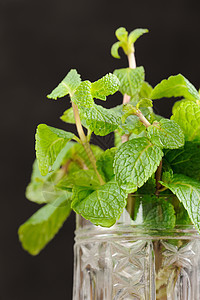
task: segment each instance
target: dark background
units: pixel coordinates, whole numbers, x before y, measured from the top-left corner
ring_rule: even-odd
[[[0,67],[1,139],[1,172],[0,250],[0,300],[51,300],[55,299],[64,300],[70,300],[72,291],[73,245],[74,215],[73,214],[56,237],[39,256],[32,257],[22,249],[17,237],[17,227],[35,212],[38,206],[26,200],[24,194],[25,188],[29,181],[32,163],[34,159],[34,135],[37,124],[44,123],[64,129],[66,125],[60,121],[59,117],[68,105],[67,99],[56,101],[47,100],[46,96],[62,79],[71,68],[77,68],[83,79],[95,80],[110,71],[127,65],[126,59],[116,60],[110,56],[110,47],[116,40],[113,32],[120,26],[126,27],[129,31],[139,27],[147,28],[151,31],[136,43],[136,56],[137,64],[145,66],[146,78],[153,86],[161,80],[173,74],[182,73],[199,89],[200,83],[199,73],[200,67],[200,50],[199,35],[200,29],[198,1],[125,1],[51,0],[0,0]],[[170,116],[172,100],[165,100],[156,101],[156,108],[164,116]],[[109,98],[107,105],[113,106],[121,101],[120,94]]]

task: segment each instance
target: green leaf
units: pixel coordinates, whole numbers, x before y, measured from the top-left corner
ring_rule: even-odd
[[[147,98],[144,98],[140,99],[136,106],[136,108],[140,109],[138,108],[142,107],[153,107],[152,100]]]
[[[80,170],[81,169],[93,169],[93,167],[83,146],[77,143],[75,143],[75,144],[69,151],[66,155],[65,158],[65,162],[70,161],[70,163],[68,167],[68,173],[76,172]],[[94,155],[97,160],[104,151],[98,146],[94,145],[90,145],[91,148]]]
[[[32,174],[31,177],[31,181],[28,185],[26,189],[26,198],[31,201],[39,204],[46,203],[47,203],[47,197],[43,197],[47,195],[44,194],[48,187],[48,190],[54,188],[55,182],[58,177],[60,179],[61,174],[62,175],[59,169],[61,169],[60,168],[64,162],[64,158],[70,149],[76,143],[72,142],[68,142],[59,154],[54,165],[54,170],[56,170],[52,173],[48,173],[46,176],[42,176],[39,170],[38,165],[37,159],[34,161]],[[57,198],[57,195],[55,195],[55,198]]]
[[[151,195],[155,195],[156,189],[156,181],[154,177],[156,176],[152,175],[142,187],[137,190],[136,194],[140,195],[144,196],[143,195],[147,194],[148,196]]]
[[[140,90],[144,81],[144,68],[142,67],[137,67],[136,69],[126,68],[115,70],[114,73],[118,78],[120,82],[120,85],[119,90],[123,95],[126,94],[132,97],[136,94],[139,93]]]
[[[183,131],[185,135],[185,140],[188,141],[200,141],[200,106],[190,101],[184,101],[177,107],[174,113],[171,118],[171,119],[175,121],[179,124]]]
[[[105,227],[109,227],[113,225],[120,216],[126,204],[126,199],[127,195],[119,186],[114,180],[112,180],[103,185],[98,189],[85,198],[79,199],[81,198],[75,197],[73,198],[72,207],[76,213],[81,214],[85,219],[90,220],[93,224],[98,225]]]
[[[120,83],[117,77],[114,75],[110,73],[104,76],[100,79],[99,80],[92,83],[91,90],[92,96],[95,98],[103,100],[106,100],[106,96],[111,95],[118,91]]]
[[[111,48],[111,54],[114,58],[118,58],[119,60],[120,57],[118,51],[119,49],[122,45],[120,41],[119,41],[115,43],[114,43]]]
[[[200,99],[200,96],[195,88],[183,75],[179,74],[175,76],[170,76],[169,78],[164,80],[156,86],[153,90],[151,97],[153,99],[159,99],[165,97],[183,97],[189,100],[195,101]]]
[[[137,111],[137,110],[134,106],[129,103],[125,104],[123,107],[123,111],[124,113],[121,118],[122,119],[122,123],[125,123],[126,119],[131,115],[136,115]]]
[[[138,38],[144,34],[144,33],[148,33],[148,29],[143,29],[139,28],[134,30],[129,34],[128,38],[128,42],[132,44],[132,43],[134,44]]]
[[[75,124],[76,123],[75,120],[72,106],[71,108],[67,109],[60,118],[61,120],[67,123]]]
[[[114,176],[113,167],[114,157],[116,152],[116,148],[114,147],[110,149],[107,149],[99,158],[96,163],[98,171],[99,171],[100,175],[102,175],[106,182],[110,181]]]
[[[200,209],[200,182],[196,180],[181,174],[175,174],[172,182],[168,183],[161,182],[162,185],[170,189],[178,198],[183,204],[188,213],[191,220],[197,229],[200,231],[200,223],[199,219]]]
[[[174,149],[182,147],[184,144],[184,134],[181,128],[176,122],[166,119],[161,119],[159,122],[155,121],[152,125],[147,128],[147,134],[152,143],[157,146],[163,148]]]
[[[148,82],[144,81],[142,85],[141,89],[139,93],[140,98],[151,98],[151,96],[153,89],[152,87]]]
[[[75,186],[84,186],[95,189],[98,188],[99,184],[99,181],[95,171],[91,170],[79,170],[79,171],[67,174],[57,183],[56,187],[60,189],[65,190],[69,188],[73,188]]]
[[[118,40],[124,42],[126,42],[128,37],[128,33],[124,27],[121,27],[117,29],[115,33]]]
[[[71,209],[70,205],[70,201],[62,199],[61,198],[58,202],[57,199],[54,203],[45,205],[40,209],[29,219],[25,223],[21,225],[18,232],[20,241],[21,241],[23,248],[33,255],[37,255],[46,245],[56,234],[62,226],[64,222],[70,214]]]
[[[164,171],[162,174],[162,181],[169,183],[172,181],[173,177],[173,173],[172,169],[168,171]]]
[[[80,75],[78,74],[76,70],[72,69],[62,81],[47,97],[51,99],[55,99],[63,97],[67,95],[68,94],[72,95],[73,93],[77,88],[80,85],[81,81]]]
[[[46,203],[46,199],[44,197],[43,193],[43,189],[44,183],[48,177],[49,176],[42,176],[40,173],[37,160],[35,160],[33,164],[33,169],[31,177],[31,181],[28,185],[26,189],[26,198],[31,201],[39,204]]]
[[[73,102],[79,106],[77,107],[81,106],[88,107],[88,108],[93,106],[94,104],[93,98],[91,92],[92,83],[89,81],[83,81],[79,86],[74,94],[71,99],[72,101]]]
[[[39,169],[41,173],[42,177],[43,176],[47,175],[50,170],[54,170],[54,166],[53,166],[56,161],[56,159],[63,148],[65,147],[66,143],[74,137],[74,134],[58,129],[48,126],[45,124],[41,124],[37,126],[36,137],[36,155],[38,162]]]
[[[87,128],[89,128],[95,134],[100,136],[104,136],[108,134],[118,128],[121,121],[120,116],[113,112],[109,109],[107,109],[99,105],[94,104],[94,106],[90,108],[85,107],[81,107],[80,110],[80,115],[81,119],[84,119]]]
[[[153,145],[147,138],[144,137],[140,138],[136,138],[122,144],[119,148],[115,156],[114,163],[114,172],[116,176],[117,181],[124,190],[129,193],[136,192],[137,188],[141,187],[156,170],[162,158],[163,154],[162,150],[158,146]]]
[[[161,229],[164,228],[174,228],[176,221],[175,211],[173,205],[169,202],[168,202],[164,199],[156,197],[155,195],[149,196],[150,195],[145,195],[140,200],[140,204],[142,208],[143,218],[143,223],[146,229],[147,228]]]
[[[192,142],[186,142],[184,148],[179,149],[171,151],[166,151],[165,156],[165,158],[168,162],[172,168],[175,174],[176,173],[183,174],[198,180],[200,180],[200,145]]]
[[[176,101],[173,106],[172,109],[172,114],[175,114],[175,112],[179,105],[186,101],[189,101],[186,99],[181,99],[183,100]]]

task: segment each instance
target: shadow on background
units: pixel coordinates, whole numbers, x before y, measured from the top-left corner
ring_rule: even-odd
[[[39,0],[0,0],[0,69],[1,103],[1,152],[1,224],[0,269],[0,300],[33,300],[52,299],[66,300],[71,299],[72,287],[73,247],[74,215],[72,215],[56,237],[38,257],[32,257],[22,249],[17,237],[17,227],[37,210],[38,205],[28,202],[24,195],[25,188],[29,181],[34,157],[34,140],[35,128],[39,123],[43,123],[60,128],[66,129],[66,125],[58,118],[69,105],[68,97],[57,101],[47,100],[46,96],[62,79],[71,68],[77,68],[83,80],[88,79],[94,81],[114,69],[127,66],[126,59],[116,60],[110,56],[110,47],[115,41],[114,31],[120,26],[126,27],[129,31],[138,27],[148,28],[151,32],[136,43],[136,59],[138,65],[144,65],[146,72],[146,78],[153,86],[161,80],[173,74],[182,73],[198,88],[200,84],[199,74],[200,64],[199,55],[200,51],[199,36],[200,25],[198,1],[112,1],[105,0],[97,1]],[[173,100],[162,99],[156,102],[156,110],[165,117],[170,115]],[[120,93],[108,98],[107,107],[122,103]],[[93,141],[107,147],[112,143],[112,136],[100,141],[97,137]]]

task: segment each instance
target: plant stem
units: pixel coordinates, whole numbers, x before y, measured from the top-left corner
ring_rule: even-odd
[[[134,52],[132,52],[127,55],[128,58],[129,68],[135,69],[136,68],[136,64]],[[130,102],[130,96],[126,94],[124,94],[123,100],[123,104],[126,104]],[[125,134],[122,137],[122,143],[123,143],[129,140],[129,135]]]
[[[72,105],[75,119],[76,123],[77,130],[81,141],[81,143],[83,146],[93,167],[96,173],[100,183],[102,186],[104,183],[104,182],[102,178],[97,169],[96,164],[96,159],[91,149],[90,145],[86,136],[83,129],[80,118],[78,108],[76,104],[72,102]]]
[[[140,120],[146,128],[150,126],[151,124],[145,117],[139,109],[138,109],[136,114]]]
[[[135,69],[136,67],[136,62],[134,52],[132,52],[129,54],[128,55],[129,68]]]
[[[162,159],[159,165],[155,174],[156,184],[156,195],[159,195],[159,191],[160,193],[159,189],[161,186],[161,184],[159,182],[161,178],[162,166]]]

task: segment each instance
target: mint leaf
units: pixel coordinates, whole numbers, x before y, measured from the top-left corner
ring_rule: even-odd
[[[114,43],[111,48],[111,54],[114,58],[118,58],[119,60],[120,57],[118,51],[120,46],[121,48],[122,44],[119,40],[118,42]]]
[[[136,108],[145,107],[153,107],[152,100],[147,98],[143,98],[139,100],[136,106]]]
[[[116,176],[117,181],[124,190],[129,193],[136,192],[137,188],[141,187],[156,170],[162,158],[163,154],[162,150],[158,146],[153,145],[147,138],[144,137],[140,138],[136,138],[122,144],[119,148],[115,156],[114,163],[114,172]]]
[[[49,171],[54,169],[53,165],[55,162],[57,157],[63,148],[65,147],[66,143],[74,137],[74,134],[58,129],[48,126],[45,124],[41,124],[37,126],[36,137],[36,155],[38,162],[39,169],[41,173],[42,177],[43,176],[47,175]]]
[[[67,95],[68,94],[72,95],[73,93],[77,88],[80,85],[81,81],[80,75],[78,74],[76,70],[72,69],[61,82],[47,97],[51,99],[55,99],[63,97]]]
[[[183,75],[179,74],[175,76],[170,76],[169,78],[162,81],[153,89],[151,97],[153,99],[159,99],[165,97],[181,97],[181,96],[189,100],[195,101],[200,99],[200,96],[195,88]]]
[[[72,106],[71,108],[67,109],[60,118],[61,120],[67,123],[75,124],[76,123],[75,120]]]
[[[142,197],[141,203],[143,211],[143,222],[144,226],[148,228],[148,227],[157,229],[168,228],[174,228],[176,221],[175,211],[173,206],[169,201],[168,203],[165,199],[159,198],[158,199],[155,195],[150,197],[148,196],[150,195],[146,195]]]
[[[55,203],[45,205],[40,209],[29,219],[25,223],[21,225],[18,232],[20,241],[21,241],[23,248],[33,255],[37,255],[46,245],[56,234],[62,226],[64,222],[70,214],[71,209],[70,205],[70,201],[65,200],[61,199],[58,201],[53,202]]]
[[[165,156],[165,158],[173,169],[174,173],[183,174],[198,180],[200,180],[200,145],[192,142],[186,142],[184,148],[179,149],[171,151],[166,151]]]
[[[98,171],[99,171],[100,175],[102,175],[106,182],[111,180],[114,176],[113,167],[114,157],[116,152],[116,148],[114,147],[110,149],[107,149],[99,158],[96,163]]]
[[[99,181],[95,171],[91,170],[79,170],[79,171],[68,174],[63,177],[56,185],[56,187],[60,189],[65,190],[69,188],[73,188],[75,185],[78,186],[84,186],[95,189],[98,188],[99,184]]]
[[[31,177],[31,181],[28,185],[26,189],[26,198],[31,201],[39,204],[46,203],[46,199],[44,197],[43,193],[43,189],[44,183],[48,177],[49,176],[42,176],[39,170],[37,160],[35,160],[33,164],[33,169]]]
[[[148,196],[151,195],[155,195],[156,189],[156,181],[154,177],[156,176],[152,175],[142,187],[137,190],[136,194],[138,195],[142,195],[147,194]]]
[[[126,94],[132,97],[136,94],[139,93],[140,90],[144,81],[144,68],[142,67],[137,67],[136,69],[126,68],[115,70],[114,73],[118,78],[120,82],[120,85],[119,90],[123,95]]]
[[[125,123],[126,119],[131,115],[136,115],[137,111],[137,110],[134,106],[129,103],[127,105],[126,103],[123,107],[123,111],[124,113],[121,118],[122,119],[122,123]]]
[[[83,81],[79,86],[74,94],[71,99],[72,101],[73,102],[79,106],[90,107],[92,107],[94,104],[93,98],[91,92],[92,83],[89,81]]]
[[[152,125],[147,128],[147,134],[152,143],[157,146],[162,148],[175,149],[183,146],[184,144],[184,134],[181,128],[176,122],[166,119],[161,119],[159,122],[155,121]]]
[[[81,169],[93,169],[93,167],[83,146],[77,143],[75,143],[75,144],[69,151],[66,155],[65,158],[65,162],[70,161],[70,163],[68,167],[68,173],[70,173],[78,171]],[[98,159],[100,155],[104,152],[99,146],[94,145],[90,145],[92,151],[96,159]]]
[[[117,29],[115,33],[118,40],[124,42],[126,42],[128,37],[128,33],[126,29],[123,27],[121,27]]]
[[[175,174],[173,178],[173,181],[169,183],[161,182],[162,185],[170,189],[178,198],[183,204],[188,213],[190,218],[197,229],[200,231],[200,222],[199,218],[200,210],[200,182],[196,180],[181,174]]]
[[[99,80],[92,83],[91,90],[92,96],[95,98],[103,100],[106,100],[106,96],[111,95],[118,91],[120,83],[117,77],[114,75],[110,73],[104,76],[100,79]]]
[[[142,85],[141,89],[139,93],[140,98],[151,98],[151,96],[153,89],[152,87],[148,82],[144,81]]]
[[[98,225],[105,227],[109,227],[113,225],[120,216],[126,204],[126,199],[127,195],[119,186],[114,180],[108,182],[104,185],[100,186],[98,190],[95,191],[88,196],[84,199],[77,198],[77,196],[73,198],[72,207],[76,213],[81,214],[85,219],[90,220],[93,224]]]
[[[87,128],[89,128],[95,134],[100,136],[104,136],[108,134],[118,128],[121,121],[119,116],[111,110],[103,107],[99,105],[94,104],[93,107],[87,108],[89,107],[81,107],[80,110],[80,115],[81,119],[84,119]]]
[[[190,101],[184,101],[177,107],[174,113],[171,118],[171,119],[175,121],[179,124],[183,131],[185,135],[185,140],[188,141],[200,141],[200,106]]]
[[[144,33],[148,33],[148,29],[143,29],[139,28],[134,30],[129,34],[128,39],[128,43],[134,44],[138,38],[144,34]]]

